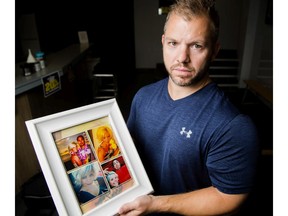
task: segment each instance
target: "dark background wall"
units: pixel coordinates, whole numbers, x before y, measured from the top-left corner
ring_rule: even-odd
[[[35,14],[35,20],[36,22],[40,48],[47,54],[63,48],[73,43],[79,43],[77,31],[87,31],[90,42],[94,44],[95,52],[110,69],[118,72],[121,78],[129,79],[133,74],[134,69],[147,69],[155,68],[157,64],[163,62],[162,56],[161,37],[166,16],[157,14],[160,1],[154,0],[97,1],[76,1],[72,3],[68,1],[60,2],[55,0],[47,1],[25,0],[27,1],[16,0],[16,61],[26,60],[27,52],[27,47],[21,47],[21,41],[18,23],[23,14]],[[273,74],[272,70],[273,42],[273,33],[271,21],[267,23],[267,15],[270,15],[272,0],[257,0],[253,1],[245,0],[234,1],[226,0],[217,0],[216,5],[220,15],[221,22],[219,35],[222,49],[236,50],[239,58],[239,83],[240,87],[244,87],[243,80],[260,77],[264,80],[271,80]]]
[[[89,42],[93,44],[93,49],[94,55],[101,58],[101,62],[109,69],[121,74],[121,76],[129,77],[135,67],[134,40],[134,22],[133,15],[134,13],[133,0],[117,1],[88,1],[84,0],[71,2],[72,1],[60,2],[55,0],[49,1],[44,1],[28,0],[24,1],[16,0],[15,16],[16,32],[16,61],[21,61],[26,60],[27,54],[21,45],[21,39],[18,25],[22,17],[28,14],[34,14],[37,28],[40,49],[47,54],[58,51],[74,43],[79,43],[78,31],[87,31]],[[31,38],[33,41],[35,38]]]

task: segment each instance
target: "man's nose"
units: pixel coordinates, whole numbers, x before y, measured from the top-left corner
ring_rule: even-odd
[[[180,63],[188,63],[190,61],[189,52],[189,48],[187,47],[181,47],[179,50],[178,59],[176,60]]]

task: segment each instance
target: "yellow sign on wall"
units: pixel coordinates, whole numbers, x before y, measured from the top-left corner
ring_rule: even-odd
[[[44,97],[47,97],[60,90],[61,88],[61,82],[59,72],[55,72],[55,73],[49,75],[42,78],[43,89],[44,93]]]

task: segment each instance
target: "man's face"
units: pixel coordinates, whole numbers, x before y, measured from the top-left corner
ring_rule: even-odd
[[[209,20],[204,17],[194,17],[189,21],[184,20],[183,18],[175,14],[172,14],[166,24],[165,32],[162,36],[163,56],[165,65],[171,80],[178,86],[190,86],[198,83],[207,75],[210,62],[214,56],[214,50],[212,50],[212,45],[210,35]]]

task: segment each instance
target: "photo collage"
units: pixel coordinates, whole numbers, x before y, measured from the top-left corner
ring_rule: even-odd
[[[122,153],[123,148],[118,142],[109,121],[109,117],[104,117],[99,119],[59,131],[52,133],[56,146],[76,196],[83,214],[84,213],[107,201],[120,194],[134,185],[134,181]]]

